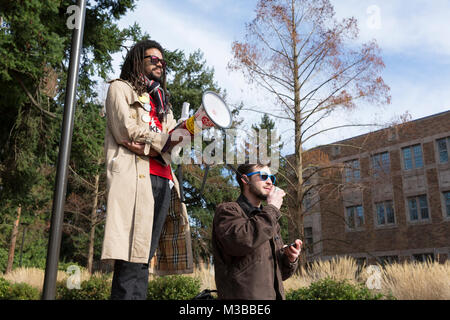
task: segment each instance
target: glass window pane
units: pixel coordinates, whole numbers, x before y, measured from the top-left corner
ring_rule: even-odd
[[[376,169],[380,167],[380,155],[377,155],[373,156],[373,168]]]
[[[403,151],[404,164],[404,168],[407,170],[412,169],[412,156],[410,148],[404,148]]]
[[[424,194],[423,196],[420,196],[419,199],[420,207],[423,208],[428,208],[427,202],[427,198]]]
[[[387,203],[386,201],[386,215],[387,223],[395,223],[394,211],[392,203],[392,201],[388,201]]]
[[[364,223],[364,219],[363,210],[362,206],[357,206],[359,207],[356,207],[358,217],[357,215],[357,226],[362,226]]]
[[[349,228],[355,228],[354,214],[353,209],[355,208],[347,208],[347,223]]]
[[[382,225],[385,224],[385,219],[384,208],[383,204],[379,203],[380,204],[376,204],[377,215],[378,221],[378,225]]]
[[[359,161],[360,160],[354,160],[353,163],[353,177],[356,179],[354,180],[359,180],[360,178]]]
[[[440,163],[444,163],[448,162],[448,153],[446,139],[439,139],[441,140],[437,140],[437,143],[439,155]],[[450,141],[450,138],[449,139]]]
[[[382,163],[384,172],[389,172],[390,170],[390,161],[389,154],[388,152],[381,154],[382,159]]]
[[[408,200],[410,216],[410,220],[418,220],[418,214],[417,210],[416,199],[414,198]]]
[[[415,168],[419,168],[423,167],[423,165],[422,150],[421,145],[418,145],[413,147],[414,152],[414,156]]]
[[[352,177],[352,169],[348,167],[346,167],[345,170],[345,180],[346,182],[350,182]]]
[[[429,217],[428,213],[428,209],[427,200],[426,196],[421,196],[419,197],[420,209],[421,215],[421,219],[427,219]]]
[[[445,192],[444,195],[446,205],[446,209],[447,217],[450,217],[450,192]]]
[[[372,157],[372,161],[373,173],[375,177],[378,176],[378,175],[380,171],[380,156],[378,155],[376,155]]]

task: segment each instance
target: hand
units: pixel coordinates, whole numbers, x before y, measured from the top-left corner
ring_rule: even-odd
[[[296,261],[300,254],[301,250],[302,242],[300,239],[296,239],[295,242],[296,245],[294,246],[284,246],[285,250],[284,252],[287,256],[290,262],[292,263]]]
[[[280,209],[282,205],[283,201],[283,197],[287,194],[283,190],[277,187],[273,186],[271,191],[270,192],[267,197],[267,203],[270,204],[274,205],[277,209]]]
[[[183,136],[179,136],[177,141],[176,137],[170,136],[169,140],[165,143],[167,144],[168,142],[170,146],[169,147],[167,151],[167,152],[171,152],[174,147],[178,144],[183,141]]]
[[[122,144],[124,146],[132,152],[136,154],[141,156],[145,156],[144,152],[145,146],[145,144],[143,143],[123,141]],[[152,149],[151,148],[149,155],[151,157],[156,157],[158,154],[158,152]]]

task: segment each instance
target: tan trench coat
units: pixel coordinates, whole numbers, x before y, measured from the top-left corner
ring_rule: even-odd
[[[169,137],[168,133],[176,124],[172,112],[167,115],[167,119],[162,123],[162,133],[151,132],[148,123],[142,120],[142,116],[149,113],[143,107],[136,92],[127,81],[117,79],[110,82],[106,103],[107,126],[105,138],[105,144],[107,175],[107,214],[101,260],[123,260],[138,263],[147,263],[149,259],[150,246],[152,233],[154,200],[153,199],[151,181],[149,174],[149,156],[138,156],[119,144],[124,141],[133,141],[146,143],[144,154],[149,154],[151,148],[160,152]],[[166,274],[189,273],[193,271],[190,231],[187,212],[184,204],[180,202],[179,186],[174,174],[170,209],[162,232],[155,266],[150,271],[161,275]],[[163,153],[162,158],[166,164],[170,164],[170,153]]]

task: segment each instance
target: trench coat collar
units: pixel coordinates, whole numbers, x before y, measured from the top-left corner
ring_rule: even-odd
[[[261,204],[260,207],[254,207],[249,201],[243,194],[241,194],[236,201],[243,210],[247,216],[251,217],[252,216],[258,212],[259,212],[262,210],[263,206]]]
[[[108,83],[110,84],[116,81],[120,81],[126,83],[132,90],[132,100],[131,102],[132,104],[137,102],[142,108],[144,105],[144,104],[139,98],[138,94],[131,83],[129,81],[119,78],[114,78],[116,79],[109,80]]]

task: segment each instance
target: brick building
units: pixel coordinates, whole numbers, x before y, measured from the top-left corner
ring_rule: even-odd
[[[303,206],[306,213],[304,219],[304,230],[306,243],[311,245],[307,249],[308,260],[327,259],[337,256],[349,255],[367,263],[411,260],[422,261],[429,258],[443,262],[450,258],[450,110],[400,125],[359,136],[307,151],[307,153],[318,152],[325,154],[332,169],[318,172],[306,184],[318,185],[304,198]]]

